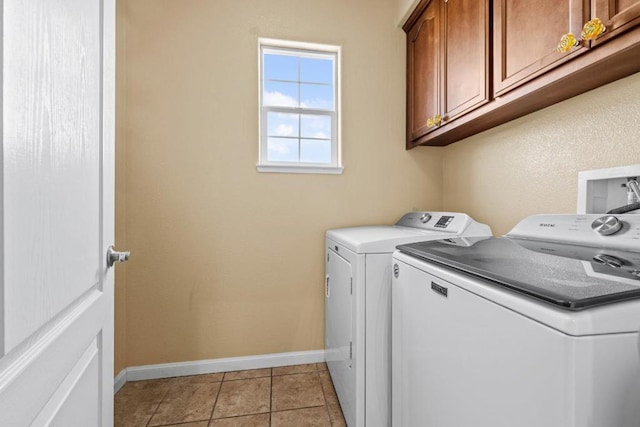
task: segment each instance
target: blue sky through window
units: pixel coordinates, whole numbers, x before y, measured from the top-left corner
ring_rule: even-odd
[[[267,160],[277,162],[295,162],[328,164],[332,162],[332,113],[335,109],[335,58],[329,54],[325,57],[315,54],[306,55],[302,52],[278,51],[270,49],[263,53],[263,106],[278,107],[277,111],[269,110],[266,115]]]
[[[304,82],[310,82],[332,84],[333,82],[333,61],[328,59],[306,58],[300,58],[300,80]]]

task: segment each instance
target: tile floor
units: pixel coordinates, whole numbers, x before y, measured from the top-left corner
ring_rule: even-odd
[[[326,364],[311,364],[171,378],[127,383],[115,396],[115,427],[177,426],[184,427],[293,427],[311,426],[326,427],[346,426]]]

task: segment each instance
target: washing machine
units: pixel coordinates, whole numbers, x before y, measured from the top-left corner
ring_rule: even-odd
[[[469,427],[639,427],[640,418],[640,215],[537,215],[526,218],[504,237],[469,240],[450,239],[399,246],[393,256],[394,274],[392,289],[393,336],[392,427]]]
[[[348,427],[386,427],[390,426],[391,354],[391,293],[391,255],[397,245],[414,242],[455,237],[466,238],[491,235],[490,227],[475,221],[466,214],[446,212],[411,212],[404,215],[395,225],[379,226],[366,226],[329,230],[326,234],[326,343],[326,361]]]

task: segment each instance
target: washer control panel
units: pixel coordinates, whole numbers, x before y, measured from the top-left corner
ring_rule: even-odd
[[[640,215],[634,214],[611,215],[593,214],[580,215],[566,214],[558,214],[556,215],[535,215],[525,218],[508,233],[506,237],[512,237],[530,240],[538,240],[587,246],[606,247],[627,250],[640,253]]]

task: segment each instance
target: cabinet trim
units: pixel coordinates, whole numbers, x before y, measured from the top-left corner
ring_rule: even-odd
[[[402,28],[406,34],[408,33],[416,22],[417,22],[420,17],[431,1],[438,1],[436,0],[421,0],[418,4],[405,23]]]

